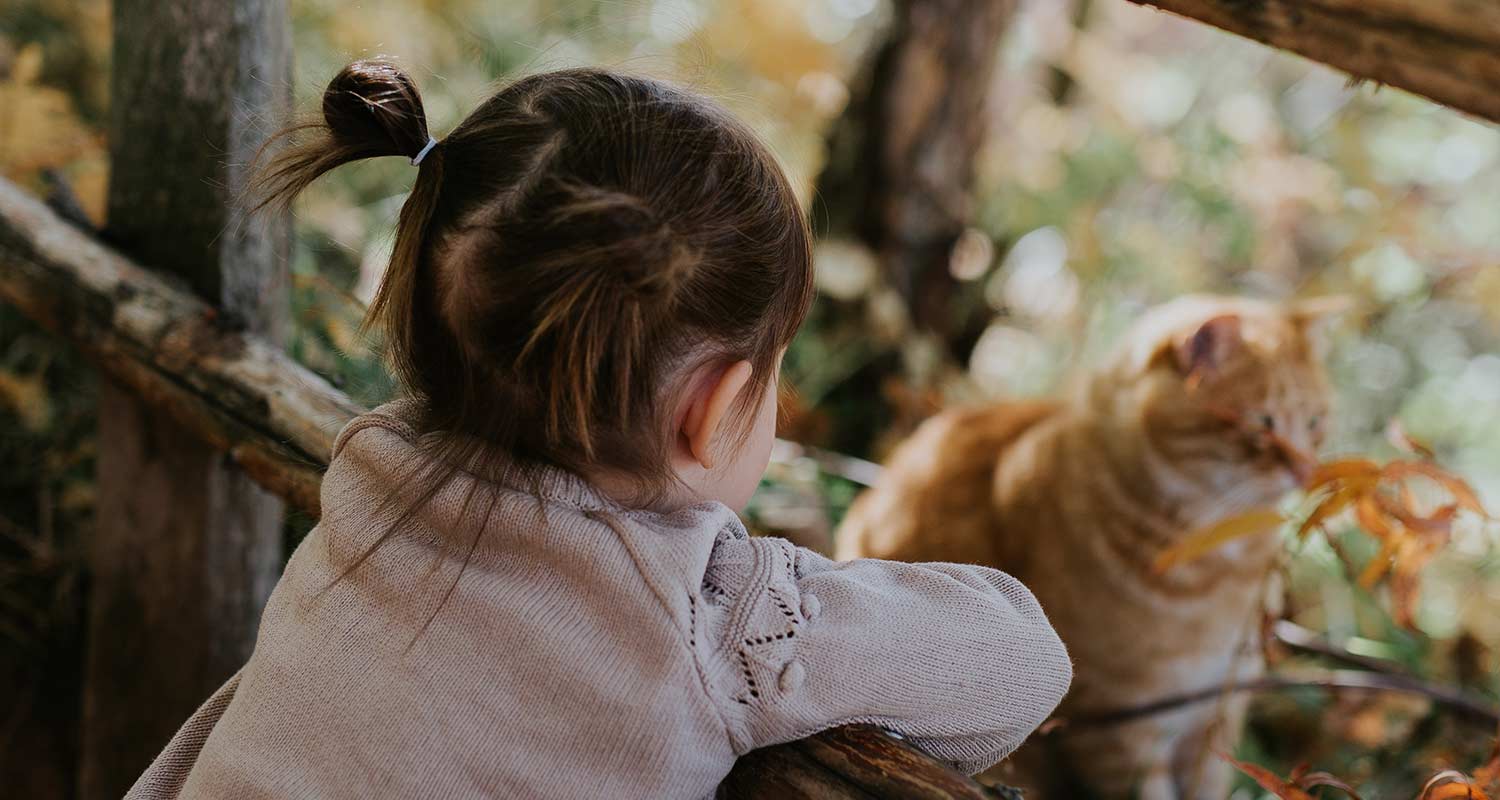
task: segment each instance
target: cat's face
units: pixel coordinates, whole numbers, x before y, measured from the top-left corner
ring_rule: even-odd
[[[1101,376],[1125,402],[1113,404],[1129,425],[1136,425],[1158,455],[1226,490],[1236,489],[1260,503],[1300,484],[1310,469],[1327,428],[1331,389],[1321,362],[1314,329],[1318,322],[1338,310],[1332,302],[1316,301],[1279,305],[1235,298],[1195,297],[1157,308],[1130,334],[1124,368]]]

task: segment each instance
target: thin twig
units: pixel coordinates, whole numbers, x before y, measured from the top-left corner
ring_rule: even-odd
[[[772,461],[776,463],[787,463],[799,458],[810,458],[823,471],[868,488],[873,486],[877,483],[883,469],[880,465],[863,459],[784,439],[777,439],[775,448],[772,455]]]
[[[1309,629],[1287,620],[1278,620],[1272,627],[1272,634],[1275,639],[1292,650],[1325,657],[1345,664],[1374,672],[1411,677],[1411,672],[1398,662],[1388,659],[1371,657],[1355,653],[1330,641]]]
[[[1313,677],[1271,676],[1186,692],[1129,708],[1077,715],[1060,720],[1057,727],[1102,726],[1118,724],[1174,710],[1185,706],[1214,700],[1229,692],[1260,692],[1307,688],[1364,690],[1394,692],[1424,696],[1449,709],[1465,719],[1492,727],[1500,724],[1500,707],[1488,700],[1449,686],[1429,682],[1407,675],[1349,670],[1335,670]]]

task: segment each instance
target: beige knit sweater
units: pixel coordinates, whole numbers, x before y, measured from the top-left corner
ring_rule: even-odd
[[[131,791],[129,798],[349,797],[700,798],[711,796],[738,756],[754,748],[799,738],[842,723],[865,721],[902,733],[917,746],[973,774],[1011,752],[1058,704],[1072,677],[1067,654],[1030,592],[1002,572],[975,566],[859,561],[837,563],[777,538],[750,538],[734,513],[720,503],[703,503],[668,514],[623,509],[572,476],[552,471],[538,485],[493,483],[499,499],[466,567],[459,571],[484,502],[463,510],[463,496],[478,478],[462,472],[355,571],[319,595],[394,515],[372,516],[380,499],[393,491],[394,467],[416,458],[409,404],[400,400],[355,419],[340,433],[322,488],[323,519],[293,555],[265,610],[249,663],[191,717]],[[458,583],[424,633],[412,639],[458,573]]]

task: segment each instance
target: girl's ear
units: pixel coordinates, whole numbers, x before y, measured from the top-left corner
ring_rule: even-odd
[[[752,376],[753,368],[749,361],[741,360],[730,365],[697,391],[682,422],[681,434],[686,440],[693,458],[706,469],[713,469],[714,461],[711,446],[733,401],[745,387]]]

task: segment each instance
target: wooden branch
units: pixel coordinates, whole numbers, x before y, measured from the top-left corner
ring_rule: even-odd
[[[319,516],[318,487],[338,430],[362,408],[274,346],[231,325],[195,296],[104,246],[8,181],[0,179],[0,299],[81,349],[99,367],[197,437],[230,455],[251,477],[314,517]],[[980,785],[873,727],[839,729],[746,756],[726,781],[726,796],[741,798],[867,798],[874,795],[928,798],[985,798]]]
[[[731,775],[722,783],[719,796],[725,800],[740,800],[750,798],[805,798],[809,800],[884,797],[912,800],[983,800],[1004,795],[994,794],[974,781],[942,766],[874,725],[851,725],[787,744],[757,750],[740,759]]]
[[[1338,68],[1354,77],[1402,88],[1453,108],[1493,121],[1500,121],[1500,4],[1489,0],[1127,0],[1132,3],[1163,9]]]
[[[102,371],[171,416],[191,434],[226,453],[255,480],[307,513],[318,517],[318,490],[334,437],[344,424],[362,409],[320,377],[293,361],[281,348],[246,333],[189,292],[102,245],[8,181],[0,180],[0,298],[55,334],[77,345]]]

